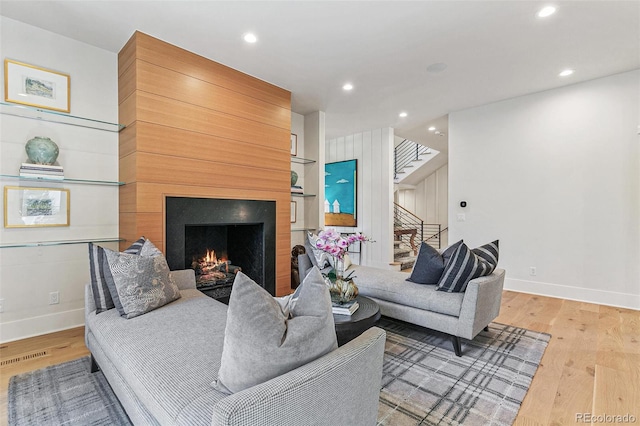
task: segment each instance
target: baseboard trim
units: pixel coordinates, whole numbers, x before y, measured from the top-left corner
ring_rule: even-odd
[[[8,322],[0,323],[0,343],[6,343],[27,338],[33,337],[79,327],[84,325],[84,308],[73,310]]]
[[[636,310],[640,310],[640,294],[635,294],[623,293],[592,289],[548,283],[508,278],[505,279],[504,289],[519,292],[582,302]]]

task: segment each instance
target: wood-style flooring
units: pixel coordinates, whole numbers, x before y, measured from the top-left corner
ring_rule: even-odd
[[[631,310],[514,292],[504,291],[501,312],[496,322],[549,333],[552,337],[516,420],[515,425],[564,425],[589,423],[586,416],[612,416],[607,420],[616,420],[614,416],[635,416],[635,424],[640,424],[640,311]],[[89,353],[84,344],[84,328],[73,329],[0,345],[0,426],[7,423],[7,388],[10,376],[85,356]],[[605,417],[600,417],[598,423],[604,423]]]

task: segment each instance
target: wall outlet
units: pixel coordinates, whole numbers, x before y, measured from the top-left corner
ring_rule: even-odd
[[[51,305],[55,304],[59,304],[59,292],[57,291],[53,292],[50,292],[49,297],[49,304]]]
[[[4,311],[4,299],[0,299],[0,313],[3,313]]]
[[[532,276],[536,276],[537,272],[537,271],[536,267],[532,267],[534,266],[530,267],[530,275]]]

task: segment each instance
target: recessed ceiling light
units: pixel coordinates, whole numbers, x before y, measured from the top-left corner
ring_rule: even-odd
[[[565,77],[573,74],[574,72],[574,70],[570,69],[566,69],[559,73],[560,78],[561,77]]]
[[[428,128],[429,131],[433,131],[437,129],[436,128],[432,126]]]
[[[248,43],[253,43],[257,42],[257,37],[252,33],[248,33],[244,35],[244,40]]]
[[[404,118],[405,116],[406,118],[408,114],[406,113],[408,112],[401,112],[400,114],[399,112],[399,117]]]
[[[353,85],[349,83],[347,83],[343,85],[343,90],[348,91],[352,90],[353,89]]]
[[[447,68],[447,64],[445,63],[436,63],[432,64],[427,67],[427,71],[430,73],[439,73],[443,71]]]
[[[555,7],[551,6],[547,6],[543,8],[537,13],[537,15],[538,17],[543,18],[547,17],[555,13],[556,9]]]

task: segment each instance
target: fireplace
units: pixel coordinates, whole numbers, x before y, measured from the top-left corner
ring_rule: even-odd
[[[273,295],[275,294],[275,201],[216,199],[208,198],[166,197],[166,256],[170,269],[194,269],[198,288],[206,294],[219,299],[227,298],[236,273],[240,270]]]

